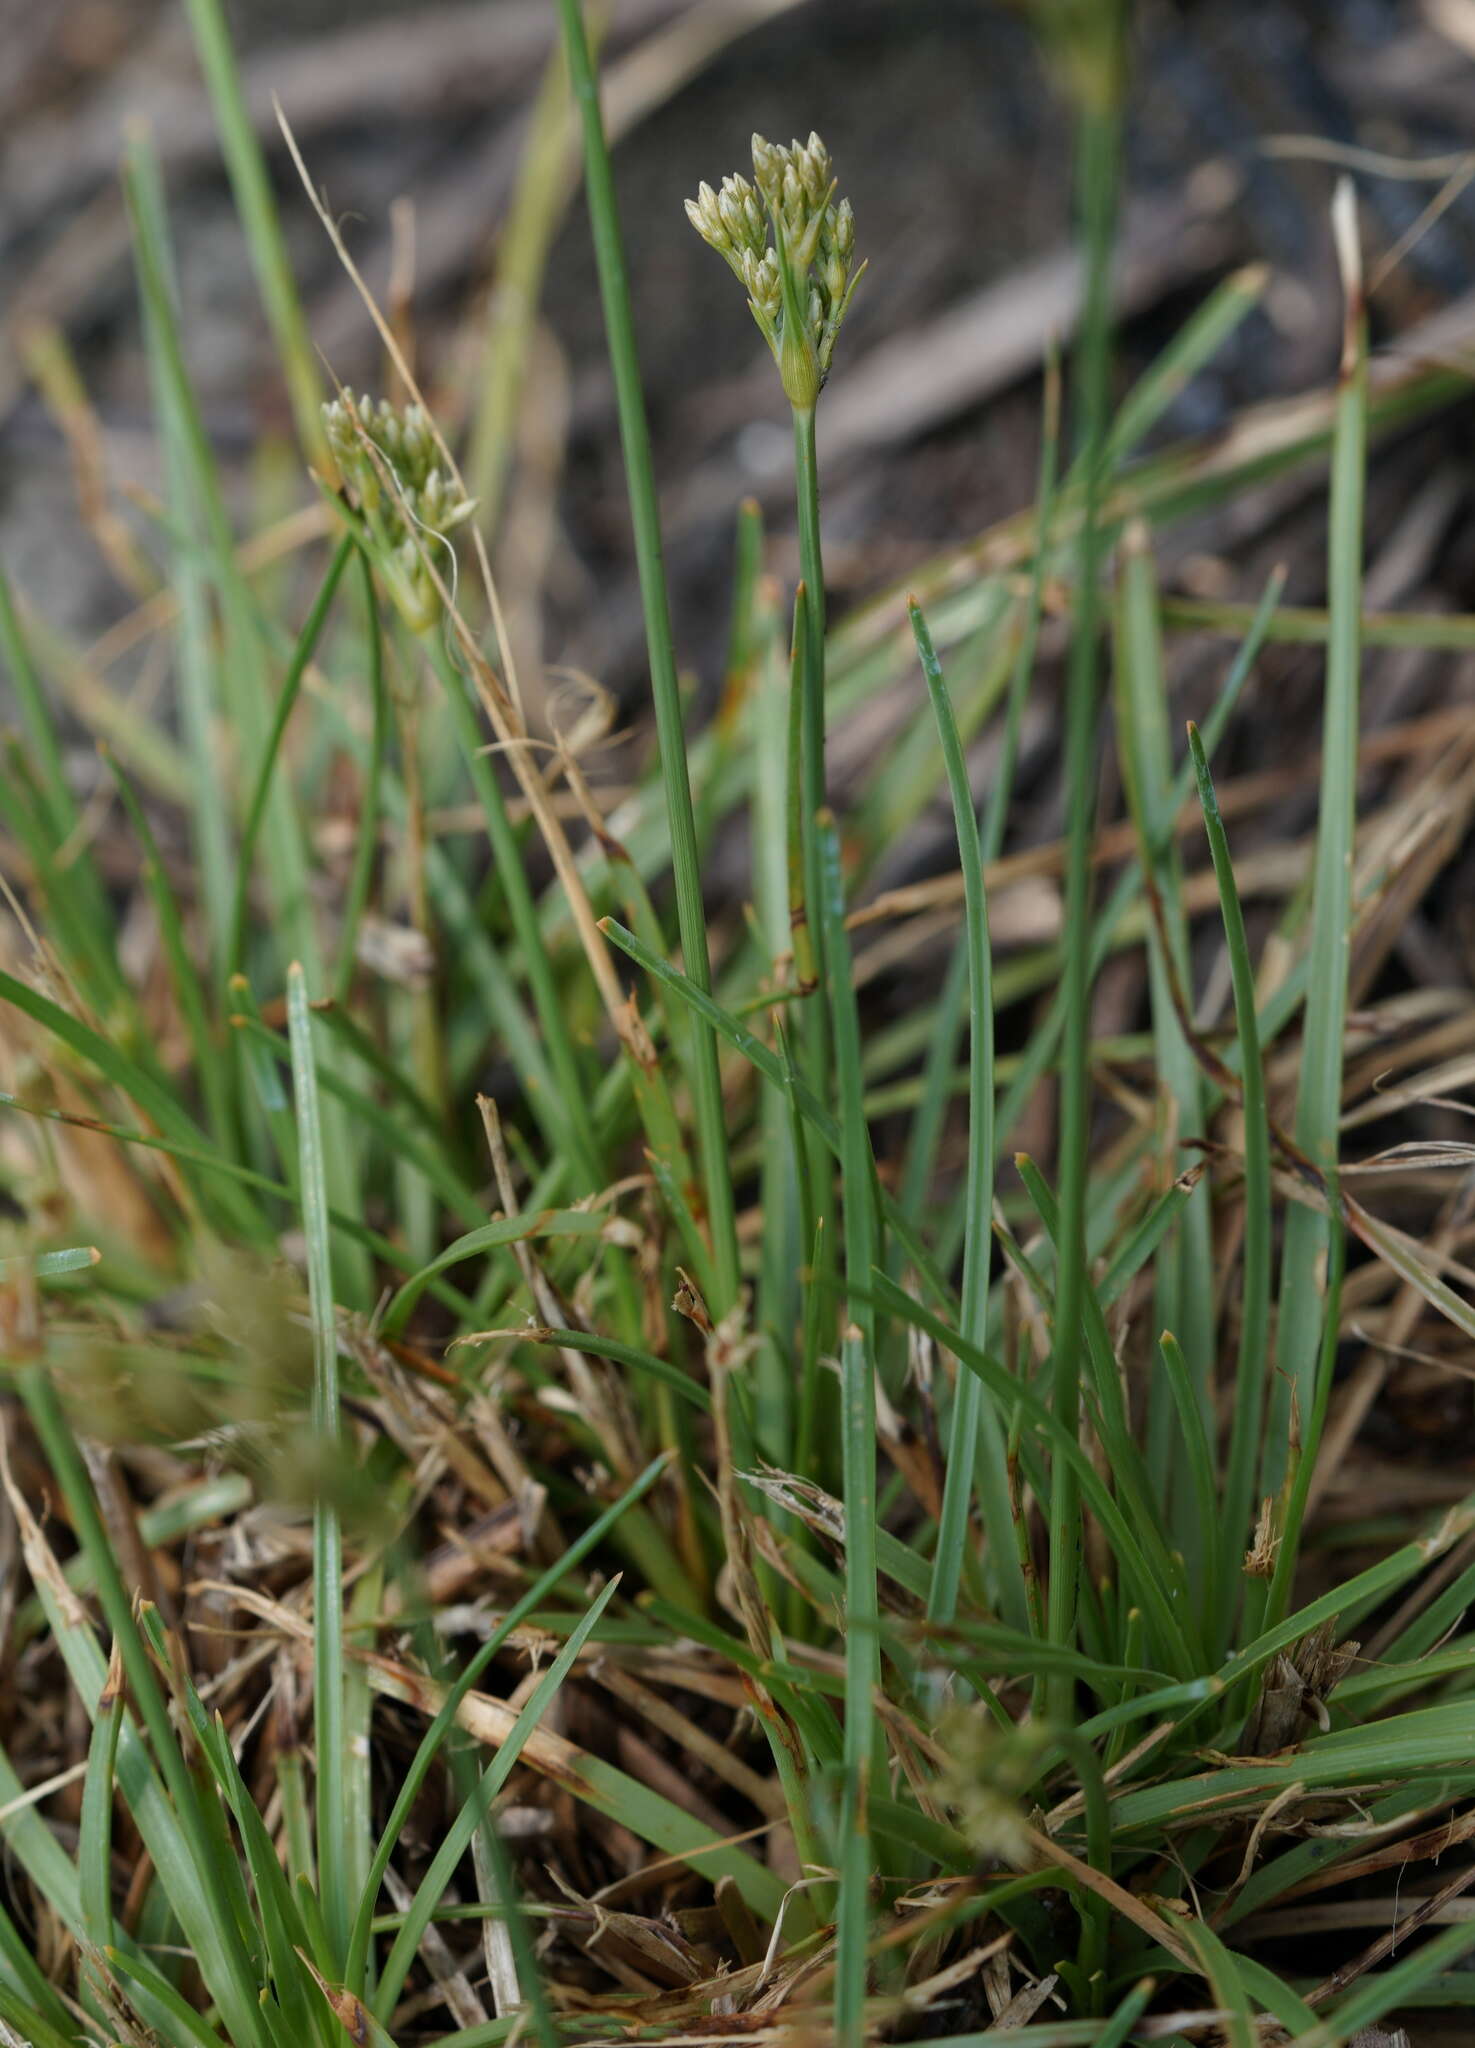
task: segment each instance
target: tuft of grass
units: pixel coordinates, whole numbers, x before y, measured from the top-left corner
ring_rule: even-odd
[[[1455,823],[1434,858],[1400,812],[1359,820],[1358,776],[1428,740],[1358,727],[1365,648],[1470,649],[1469,618],[1363,615],[1364,482],[1374,436],[1458,388],[1424,365],[1370,389],[1350,198],[1337,199],[1348,342],[1338,389],[1198,449],[1143,446],[1267,288],[1257,269],[1226,279],[1128,392],[1114,390],[1108,291],[1127,80],[1123,8],[1040,1],[1077,127],[1086,304],[1068,386],[1047,374],[1036,493],[1019,515],[833,618],[825,594],[814,402],[855,275],[822,144],[755,145],[753,301],[794,414],[800,583],[783,589],[757,512],[740,513],[722,708],[698,731],[680,689],[611,159],[578,0],[530,130],[507,278],[535,290],[566,188],[565,99],[577,109],[647,628],[656,754],[611,827],[576,736],[528,731],[483,545],[447,434],[420,404],[317,403],[319,377],[216,0],[189,7],[308,475],[300,577],[250,567],[275,501],[233,491],[194,396],[159,165],[136,139],[124,163],[165,500],[125,550],[170,682],[158,714],[137,710],[0,575],[0,646],[24,740],[0,752],[6,891],[1,1309],[13,1389],[0,1454],[24,1583],[6,1609],[14,1707],[0,1743],[0,2028],[41,2048],[261,2048],[693,2039],[1126,2048],[1161,2038],[1342,2048],[1379,2019],[1469,2001],[1469,1928],[1441,1924],[1470,1880],[1475,1502],[1431,1466],[1404,1499],[1335,1497],[1343,1357],[1390,1344],[1436,1364],[1475,1331],[1460,1250],[1465,1211],[1428,1188],[1467,1148],[1429,1146],[1412,1111],[1445,1093],[1460,1016],[1381,982],[1382,911],[1431,890],[1469,815],[1471,763],[1452,742],[1436,799]],[[1158,587],[1159,537],[1295,463],[1329,460],[1327,605],[1209,603]],[[1216,752],[1288,764],[1253,683],[1272,643],[1326,647],[1325,723],[1314,841],[1269,841],[1265,791]],[[530,315],[498,314],[465,457],[505,522]],[[1212,706],[1177,759],[1176,655],[1189,632],[1226,644]],[[886,859],[937,809],[953,820],[948,872],[880,897]],[[115,801],[101,828],[74,775],[78,737],[106,740]],[[839,777],[825,738],[863,711],[894,737]],[[720,900],[710,849],[746,831],[753,908]],[[1349,1134],[1392,1109],[1420,1143],[1345,1164]],[[1109,962],[1139,1014],[1107,1036],[1093,998]],[[1015,938],[1021,884],[1058,897],[1061,916]],[[1060,735],[1041,771],[1023,741],[1037,705]],[[1062,714],[1045,627],[1069,620]],[[1361,1039],[1349,1059],[1348,961],[1357,944]],[[1062,797],[1057,828],[1026,795],[1041,772]],[[1124,815],[1097,816],[1113,748]],[[1361,1194],[1397,1176],[1398,1225]],[[722,245],[717,194],[694,210]]]

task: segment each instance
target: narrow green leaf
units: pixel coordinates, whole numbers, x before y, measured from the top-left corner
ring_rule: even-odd
[[[602,1589],[535,1687],[493,1760],[483,1769],[472,1799],[465,1804],[441,1841],[425,1877],[418,1886],[383,1969],[375,2001],[375,2013],[386,2023],[392,2014],[425,1930],[455,1869],[480,1825],[490,1822],[491,1804],[516,1764],[527,1739],[539,1725],[597,1621],[613,1597],[620,1582],[617,1576]]]
[[[1334,213],[1347,293],[1344,347],[1336,404],[1328,549],[1329,627],[1319,813],[1311,921],[1312,931],[1302,1059],[1294,1133],[1297,1145],[1326,1176],[1336,1170],[1348,987],[1359,724],[1364,507],[1368,424],[1367,323],[1358,259],[1356,203],[1350,178],[1339,184]],[[1326,1219],[1298,1203],[1286,1219],[1276,1353],[1264,1471],[1265,1490],[1275,1492],[1287,1468],[1292,1390],[1305,1413],[1312,1403],[1324,1306],[1323,1276],[1330,1238]]]
[[[313,1693],[316,1805],[316,1859],[330,1951],[340,1968],[347,1955],[352,1915],[350,1888],[356,1853],[348,1835],[344,1710],[343,1579],[342,1530],[337,1508],[320,1487],[313,1511]],[[314,1358],[312,1428],[322,1472],[326,1477],[343,1453],[338,1377],[338,1332],[333,1290],[325,1169],[311,1014],[303,969],[296,962],[288,969],[287,1002],[299,1150],[302,1223],[306,1241]]]
[[[712,986],[697,837],[686,751],[685,731],[662,556],[660,518],[612,168],[602,122],[597,87],[579,0],[558,0],[564,48],[584,139],[585,176],[610,361],[614,379],[648,649],[681,942],[687,972],[702,993]],[[692,1082],[714,1253],[722,1289],[714,1308],[723,1315],[736,1303],[739,1272],[735,1218],[716,1035],[709,1027],[692,1032]]]
[[[965,1182],[967,1214],[960,1324],[963,1334],[979,1350],[987,1349],[994,1173],[995,1043],[991,953],[982,848],[964,752],[941,668],[924,617],[914,602],[910,608],[911,623],[941,740],[964,882],[970,1028],[969,1093],[969,1148]],[[976,1480],[993,1572],[1005,1622],[1027,1634],[1031,1619],[1016,1545],[1006,1457],[1007,1417],[1000,1414],[975,1376],[961,1374],[954,1395],[943,1498],[927,1607],[930,1619],[947,1622],[956,1613]]]

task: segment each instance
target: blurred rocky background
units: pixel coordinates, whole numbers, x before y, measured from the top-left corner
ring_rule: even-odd
[[[682,196],[746,161],[749,131],[826,136],[871,260],[821,413],[829,558],[837,600],[871,589],[1026,502],[1036,463],[1041,351],[1051,332],[1068,339],[1074,300],[1067,129],[1022,12],[982,0],[605,0],[604,59],[684,655],[716,686],[735,505],[752,493],[772,509],[776,568],[788,567],[788,423],[775,377],[724,271],[684,222]],[[1475,268],[1475,183],[1461,184],[1458,158],[1475,144],[1475,0],[1145,0],[1139,10],[1131,175],[1120,280],[1126,362],[1146,361],[1211,285],[1235,265],[1263,259],[1276,274],[1264,308],[1174,407],[1169,436],[1215,434],[1246,402],[1316,386],[1334,368],[1338,312],[1326,211],[1336,168],[1303,141],[1366,153],[1361,188],[1371,261],[1411,243],[1375,297],[1378,345],[1416,348],[1428,319],[1462,300]],[[116,160],[130,123],[148,125],[165,167],[189,351],[211,434],[240,471],[243,519],[300,501],[302,484],[281,438],[288,419],[180,0],[10,0],[0,51],[0,549],[17,585],[79,640],[103,630],[129,600],[77,515],[77,458],[28,370],[27,354],[53,325],[67,339],[96,410],[93,458],[122,499],[152,483],[150,407]],[[315,343],[335,376],[356,386],[383,384],[381,353],[282,149],[271,104],[277,96],[369,282],[400,309],[440,412],[451,423],[475,416],[504,227],[554,35],[549,0],[415,6],[384,0],[238,0],[230,10],[257,126],[270,154]],[[639,679],[639,623],[592,261],[581,202],[571,190],[556,222],[497,530],[503,570],[536,616],[540,651],[588,669],[628,696]],[[1378,468],[1374,533],[1427,492],[1422,600],[1465,604],[1474,567],[1462,506],[1466,421],[1445,415]],[[1315,597],[1319,546],[1285,491],[1237,515],[1239,530],[1177,535],[1189,582],[1250,588],[1264,548],[1291,562],[1293,595]],[[1421,178],[1375,175],[1381,158],[1438,159]]]

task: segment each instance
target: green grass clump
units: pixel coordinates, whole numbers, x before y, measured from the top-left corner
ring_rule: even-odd
[[[1450,1282],[1459,1216],[1426,1248],[1349,1194],[1340,1161],[1352,996],[1367,1008],[1381,909],[1411,887],[1421,843],[1357,829],[1363,637],[1467,648],[1468,619],[1362,619],[1363,497],[1369,437],[1455,389],[1437,368],[1370,390],[1351,194],[1338,199],[1347,347],[1335,397],[1217,448],[1138,453],[1176,393],[1258,302],[1263,275],[1231,277],[1124,398],[1113,379],[1109,283],[1126,89],[1115,8],[1041,11],[1077,111],[1086,298],[1063,403],[1051,366],[1035,505],[844,618],[826,619],[814,416],[851,289],[856,229],[816,136],[692,205],[745,284],[793,410],[802,580],[790,606],[768,574],[757,512],[741,514],[727,695],[713,727],[692,732],[678,672],[614,179],[579,7],[559,0],[567,75],[550,71],[519,207],[542,221],[555,120],[576,109],[630,497],[658,743],[613,836],[573,741],[530,724],[473,494],[401,357],[402,403],[322,392],[216,0],[190,0],[243,225],[293,401],[305,484],[299,580],[252,566],[194,397],[158,166],[136,141],[125,168],[166,495],[148,541],[175,704],[156,726],[91,674],[116,794],[106,862],[73,780],[58,686],[81,662],[0,578],[0,645],[21,730],[0,764],[11,921],[0,978],[7,1063],[3,1293],[13,1389],[2,1476],[28,1586],[7,1608],[13,1696],[0,1753],[0,2026],[28,2042],[267,2048],[366,2041],[1008,2041],[1039,2048],[1211,2039],[1333,2048],[1386,2014],[1468,2001],[1470,1932],[1448,1909],[1470,1875],[1475,1497],[1378,1502],[1352,1527],[1321,1513],[1338,1360],[1381,1303],[1409,1349],[1422,1317],[1475,1336],[1475,1311]],[[1327,645],[1319,817],[1272,949],[1256,960],[1211,760],[1269,641]],[[1154,536],[1182,514],[1329,454],[1327,610],[1187,606],[1157,588]],[[897,835],[949,805],[961,870],[920,895],[963,912],[943,988],[906,952],[884,1023],[867,996],[875,876]],[[1004,854],[1046,611],[1069,616],[1060,847]],[[1232,647],[1213,711],[1177,743],[1165,651],[1181,629],[1217,631]],[[990,909],[1023,864],[1061,878],[1059,932],[1004,953]],[[826,772],[826,731],[889,695],[901,730],[843,795]],[[1096,1031],[1095,978],[1110,957],[1138,963],[1145,1031],[1123,1043]],[[702,884],[715,838],[747,827],[752,915],[729,917]],[[1000,767],[980,817],[967,749],[996,720]],[[1108,729],[1125,798],[1121,825],[1097,816]],[[349,792],[346,834],[320,808],[325,787]]]

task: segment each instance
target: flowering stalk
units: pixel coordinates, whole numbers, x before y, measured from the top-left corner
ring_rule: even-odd
[[[840,1094],[845,1268],[851,1289],[843,1320],[839,1433],[847,1532],[846,1582],[845,1795],[839,1829],[835,2035],[839,2048],[856,2048],[863,2037],[873,1859],[867,1816],[874,1764],[874,1692],[880,1676],[876,1568],[875,1330],[866,1293],[878,1247],[871,1188],[874,1170],[864,1112],[858,1021],[844,918],[844,892],[838,833],[827,805],[824,754],[824,588],[814,416],[843,320],[864,266],[854,266],[854,223],[849,201],[837,201],[829,153],[813,132],[807,144],[774,145],[755,133],[752,142],[754,185],[738,174],[725,177],[720,194],[704,183],[686,209],[693,224],[745,285],[750,311],[774,358],[793,417],[801,577],[795,620],[795,669],[800,703],[798,775],[791,764],[790,804],[799,804],[800,868],[808,907],[791,901],[796,977],[801,986],[816,968],[823,995],[807,1018],[806,1049],[809,1085],[823,1103],[829,1100],[832,1051]],[[814,1190],[833,1189],[831,1163],[810,1133],[803,1177]],[[811,1303],[827,1297],[837,1233],[819,1230],[820,1269],[811,1278]],[[813,969],[800,942],[807,933],[815,947]]]
[[[806,878],[811,905],[816,904],[819,882],[813,818],[826,801],[824,770],[824,592],[815,437],[815,406],[830,369],[838,333],[866,265],[854,263],[855,227],[849,200],[838,200],[829,153],[817,133],[804,144],[774,145],[756,133],[752,139],[754,183],[737,173],[726,176],[719,192],[704,182],[685,208],[696,230],[725,260],[748,292],[749,309],[773,356],[793,415],[801,568],[807,594],[804,694],[803,804],[806,828]]]
[[[839,199],[829,153],[818,135],[776,146],[757,133],[752,138],[753,181],[730,173],[717,191],[704,182],[685,208],[698,233],[720,254],[747,291],[749,309],[773,356],[793,417],[796,492],[803,598],[796,608],[795,678],[799,701],[798,764],[791,759],[791,805],[798,815],[802,900],[794,897],[795,969],[799,985],[827,988],[824,936],[820,915],[823,880],[817,817],[827,806],[825,771],[825,610],[815,426],[816,404],[830,370],[837,337],[866,264],[855,265],[855,225],[849,200]],[[807,1016],[804,1047],[808,1081],[822,1102],[830,1095],[831,1023],[824,997]],[[808,1140],[810,1185],[827,1186],[831,1164],[811,1131]],[[834,1261],[835,1232],[821,1234],[825,1268]]]
[[[839,330],[866,265],[854,266],[854,219],[849,200],[837,200],[829,153],[816,133],[804,144],[774,145],[755,133],[751,142],[756,186],[738,173],[725,177],[720,192],[703,182],[696,199],[685,202],[688,216],[703,238],[721,254],[749,294],[749,308],[777,363],[785,394],[796,411],[811,410],[828,376]]]
[[[442,468],[431,424],[418,403],[396,408],[383,398],[375,402],[348,389],[322,409],[324,433],[338,472],[340,495],[349,499],[364,547],[407,626],[418,635],[429,634],[440,622],[443,603],[426,558],[427,542],[453,553],[452,535],[476,510]],[[405,865],[411,927],[433,961],[417,691],[393,697],[399,730],[406,802]],[[427,1101],[443,1116],[447,1108],[447,1087],[434,967],[411,974],[404,1002],[412,1063]],[[415,1222],[411,1241],[429,1258],[434,1235],[434,1205],[424,1178],[407,1171],[408,1212]]]
[[[411,631],[425,632],[441,618],[441,602],[425,560],[424,540],[439,542],[450,551],[450,534],[472,517],[476,507],[441,469],[434,434],[422,408],[413,403],[397,409],[383,399],[375,402],[345,387],[338,398],[323,407],[324,430],[344,488],[350,494],[366,543],[389,593]]]
[[[703,994],[710,994],[712,981],[695,819],[687,762],[683,709],[676,666],[662,551],[659,511],[612,168],[600,111],[596,78],[579,0],[557,0],[570,81],[583,132],[586,186],[626,470],[661,762],[665,784],[678,924],[686,971]],[[735,1211],[716,1038],[712,1029],[698,1021],[691,1033],[691,1079],[704,1168],[709,1226],[721,1293],[713,1307],[724,1316],[738,1300],[740,1276]]]

